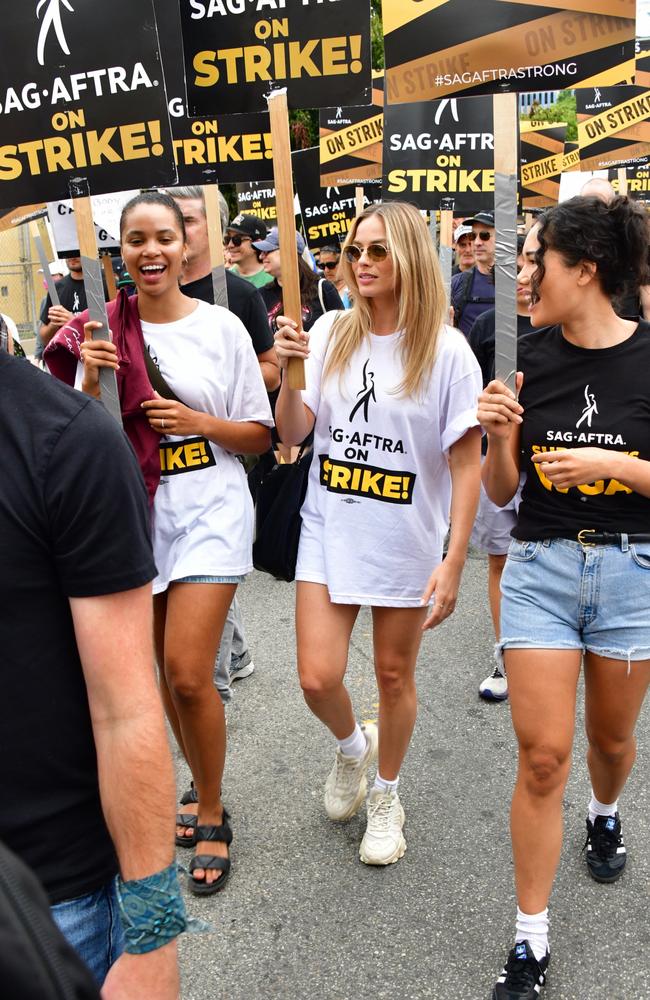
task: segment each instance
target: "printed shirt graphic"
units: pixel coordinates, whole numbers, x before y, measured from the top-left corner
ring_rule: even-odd
[[[304,509],[297,578],[326,582],[333,602],[417,607],[428,578],[441,559],[443,541],[447,530],[451,490],[447,455],[449,448],[476,424],[476,406],[481,387],[480,369],[462,334],[445,326],[431,380],[420,401],[396,395],[393,391],[402,379],[401,334],[373,336],[354,354],[341,385],[337,374],[322,384],[323,363],[336,313],[327,313],[312,328],[303,400],[316,416],[313,458]]]
[[[155,497],[153,516],[154,555],[158,571],[153,592],[162,592],[170,581],[190,575],[240,575],[251,571],[253,508],[244,470],[236,457],[205,438],[161,436],[161,482]],[[175,324],[142,323],[144,340],[169,386],[188,407],[233,421],[256,421],[271,427],[271,413],[258,362],[247,331],[235,315],[220,307],[198,301],[195,311]]]
[[[524,373],[524,383],[519,397],[525,412],[521,440],[521,470],[527,474],[517,524],[511,534],[522,541],[556,537],[574,537],[583,528],[605,531],[633,533],[650,531],[650,501],[612,477],[562,490],[558,489],[531,460],[532,454],[560,449],[590,447],[626,453],[650,461],[650,387],[647,376],[650,366],[650,324],[642,321],[630,338],[614,347],[590,350],[578,347],[564,339],[559,326],[532,333],[519,342],[518,365]]]

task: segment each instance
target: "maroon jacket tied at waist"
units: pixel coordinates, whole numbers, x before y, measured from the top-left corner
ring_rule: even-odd
[[[114,301],[107,303],[108,320],[120,367],[116,374],[118,393],[125,432],[137,456],[145,481],[151,505],[160,479],[159,447],[161,438],[151,427],[140,404],[145,400],[154,398],[155,394],[148,376],[144,360],[144,342],[138,310],[137,295],[129,296],[123,288]],[[55,377],[74,387],[78,362],[81,358],[80,346],[84,339],[84,324],[90,320],[87,310],[73,318],[68,324],[60,329],[45,348],[44,357],[50,371]]]

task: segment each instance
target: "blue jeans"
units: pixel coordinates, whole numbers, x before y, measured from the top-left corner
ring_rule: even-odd
[[[51,907],[52,917],[62,933],[89,969],[101,987],[111,966],[124,950],[124,938],[117,900],[116,880],[112,880],[100,889],[92,893],[56,904]]]

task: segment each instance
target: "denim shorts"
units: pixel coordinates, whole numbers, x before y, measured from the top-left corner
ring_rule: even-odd
[[[537,648],[586,650],[603,657],[630,661],[650,659],[650,543],[628,543],[627,536],[623,535],[620,545],[583,546],[580,542],[562,538],[531,541],[512,540],[501,581],[501,638],[497,649]]]
[[[237,585],[242,583],[246,580],[246,575],[224,576],[199,575],[191,576],[192,575],[171,581],[174,583],[193,583],[224,584]]]
[[[102,888],[92,893],[56,904],[51,907],[52,917],[62,933],[91,971],[99,986],[102,985],[111,966],[117,959],[124,949],[124,938],[117,898],[116,880],[114,878]]]

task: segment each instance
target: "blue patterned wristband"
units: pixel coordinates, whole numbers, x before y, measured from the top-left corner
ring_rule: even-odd
[[[144,954],[164,946],[186,930],[188,925],[184,902],[181,895],[175,860],[165,869],[144,878],[125,882],[118,877],[117,893],[125,937],[125,951],[131,954]]]

